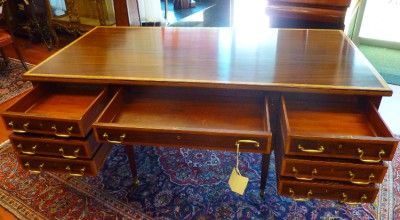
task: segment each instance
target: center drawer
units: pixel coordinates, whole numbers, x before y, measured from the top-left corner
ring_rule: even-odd
[[[44,134],[51,135],[63,138],[74,137],[85,137],[91,129],[91,125],[107,103],[107,89],[101,86],[91,85],[47,84],[46,84],[44,85],[39,85],[34,88],[4,112],[3,111],[2,116],[7,128],[11,130],[15,133],[23,133]]]
[[[268,112],[268,100],[260,93],[254,93],[214,90],[202,90],[179,88],[148,87],[150,88],[120,88],[94,125],[95,134],[98,141],[105,143],[143,144],[165,146],[204,148],[227,150],[236,150],[235,144],[240,144],[241,151],[269,153],[271,148],[271,136]]]
[[[370,101],[353,98],[335,98],[313,99],[301,97],[288,97],[282,96],[281,103],[282,112],[281,117],[281,124],[285,141],[285,154],[290,155],[313,156],[318,157],[355,159],[365,163],[379,163],[383,160],[390,160],[393,158],[398,142],[381,118],[376,108]]]

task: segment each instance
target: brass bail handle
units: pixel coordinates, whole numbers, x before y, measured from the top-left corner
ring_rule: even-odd
[[[238,140],[238,142],[237,140],[235,144],[236,146],[236,170],[239,175],[241,175],[240,171],[239,170],[239,165],[240,149],[240,145],[243,144],[252,144],[257,147],[261,146],[260,145],[259,142],[252,140]]]
[[[59,150],[59,154],[60,152],[61,156],[67,159],[74,159],[78,158],[80,150],[78,147],[77,149],[73,151],[73,155],[66,155],[64,150],[63,147],[60,147]]]
[[[79,169],[79,172],[76,172],[72,171],[71,167],[69,165],[65,167],[65,171],[66,169],[71,177],[72,176],[79,177],[84,176],[86,168],[87,167],[81,167],[83,168]]]
[[[18,144],[17,147],[17,148],[21,150],[19,151],[23,154],[30,155],[35,155],[36,153],[36,151],[38,147],[37,145],[32,146],[31,151],[24,150],[22,144]]]
[[[42,163],[39,165],[37,170],[31,169],[31,166],[29,162],[27,162],[24,164],[24,168],[25,167],[28,169],[31,174],[39,174],[41,173],[44,166],[44,163]]]
[[[301,144],[298,144],[297,148],[301,151],[303,152],[316,154],[319,153],[323,153],[325,151],[325,147],[323,146],[321,146],[317,149],[308,149],[304,148]]]
[[[372,159],[366,159],[362,158],[364,157],[364,152],[362,148],[358,148],[357,150],[360,155],[359,156],[360,161],[367,163],[378,163],[382,161],[382,156],[383,156],[387,153],[382,149],[380,150],[378,155],[379,159],[376,160]]]
[[[289,188],[289,193],[293,200],[300,202],[302,202],[309,201],[311,197],[313,194],[313,193],[311,189],[307,192],[307,196],[303,198],[297,197],[296,198],[295,193],[293,189],[291,188]]]
[[[120,136],[119,139],[120,140],[110,140],[109,137],[108,133],[105,132],[103,135],[103,138],[108,142],[114,144],[122,144],[125,138],[126,138],[126,134],[125,133]]]
[[[8,125],[12,130],[13,132],[18,133],[26,133],[28,132],[28,128],[30,123],[28,122],[27,122],[22,125],[22,129],[17,129],[16,130],[15,125],[13,121],[10,121],[8,124]]]
[[[302,177],[298,175],[298,170],[294,167],[292,167],[292,170],[294,174],[294,177],[299,180],[311,181],[314,180],[314,179],[317,174],[318,173],[316,168],[313,169],[311,173],[311,177]]]
[[[58,137],[67,138],[71,137],[72,129],[73,131],[73,126],[68,127],[66,131],[66,133],[59,133],[58,129],[57,129],[56,125],[52,125],[51,129],[53,130],[55,136],[56,135]]]
[[[372,172],[369,176],[369,180],[367,181],[358,181],[354,180],[355,178],[355,174],[351,171],[349,171],[350,180],[349,181],[354,184],[359,185],[368,185],[373,182],[373,181],[375,177],[373,173]]]
[[[362,195],[359,202],[351,202],[347,201],[348,199],[348,198],[347,194],[343,192],[342,195],[342,200],[340,202],[345,204],[352,205],[358,205],[363,203],[369,198],[364,194]]]

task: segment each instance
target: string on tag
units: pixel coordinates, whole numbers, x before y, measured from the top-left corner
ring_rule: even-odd
[[[236,143],[236,154],[237,152],[236,157],[236,172],[241,176],[242,176],[239,169],[239,164],[240,150],[239,152],[240,144],[238,143]]]

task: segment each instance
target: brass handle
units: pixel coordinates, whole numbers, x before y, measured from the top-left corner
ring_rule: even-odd
[[[79,173],[77,173],[73,172],[70,166],[66,166],[66,168],[65,168],[69,173],[70,176],[74,176],[79,177],[84,176],[84,173],[86,169],[87,168],[83,167],[79,170]]]
[[[109,134],[105,133],[104,132],[103,137],[107,142],[115,144],[121,144],[124,140],[126,136],[126,135],[125,133],[120,136],[120,140],[119,141],[115,140],[110,140],[108,135]]]
[[[61,147],[60,146],[59,151],[62,156],[63,157],[67,159],[74,159],[78,158],[78,155],[80,151],[80,150],[78,147],[77,149],[73,151],[73,155],[65,155],[64,149]]]
[[[73,126],[68,127],[66,132],[68,133],[58,133],[56,125],[54,125],[50,128],[54,131],[54,135],[56,135],[58,137],[67,138],[71,137],[71,133],[73,129]]]
[[[368,182],[362,181],[356,181],[354,180],[355,176],[355,174],[351,171],[349,171],[350,180],[349,181],[354,184],[361,185],[367,185],[371,183],[372,183],[372,182],[375,177],[373,173],[371,173],[369,177],[369,181]]]
[[[361,195],[363,196],[361,197],[359,202],[350,202],[346,201],[348,200],[348,197],[346,193],[342,193],[342,200],[339,202],[344,203],[350,205],[358,205],[362,203],[364,203],[365,200],[367,200],[367,196],[365,194]]]
[[[306,149],[302,146],[300,144],[296,147],[303,152],[310,153],[323,153],[325,150],[324,146],[321,146],[317,149]]]
[[[301,202],[309,201],[311,196],[313,195],[311,188],[307,193],[307,197],[303,198],[297,197],[296,199],[295,194],[295,193],[293,189],[291,188],[289,188],[289,192],[291,197],[292,197],[292,199],[296,201]]]
[[[260,147],[260,143],[256,141],[252,140],[239,140],[238,141],[237,140],[235,144],[237,148],[238,147],[242,144],[252,144],[256,147],[258,147],[256,148]]]
[[[22,129],[15,129],[14,126],[14,122],[12,121],[11,120],[8,124],[8,125],[12,130],[13,132],[18,133],[26,133],[28,132],[28,128],[30,123],[28,122],[24,123],[22,127],[24,128]]]
[[[31,174],[39,174],[41,173],[44,166],[44,163],[42,163],[39,165],[37,170],[31,169],[30,163],[28,162],[27,161],[24,165],[24,167],[26,167],[29,171]]]
[[[298,174],[298,170],[294,167],[292,167],[292,170],[294,174],[294,177],[299,180],[304,180],[309,181],[314,180],[314,176],[317,175],[317,170],[318,169],[314,168],[311,173],[311,177],[300,177]]]
[[[364,151],[360,148],[358,148],[359,158],[362,162],[371,163],[378,163],[382,161],[382,156],[385,155],[385,152],[382,148],[379,152],[379,156],[378,154],[379,159],[375,160],[371,159],[363,159],[364,153]]]
[[[17,147],[17,148],[21,150],[19,151],[23,154],[30,155],[35,155],[36,153],[37,145],[34,145],[31,149],[31,151],[27,151],[23,150],[23,148],[22,144],[18,144]]]

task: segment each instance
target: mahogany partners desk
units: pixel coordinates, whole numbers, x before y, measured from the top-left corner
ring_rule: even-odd
[[[393,93],[382,78],[353,44],[340,30],[307,30],[269,29],[252,32],[226,28],[115,28],[97,27],[25,74],[24,78],[37,84],[33,90],[2,114],[3,120],[14,133],[9,137],[18,153],[21,166],[36,174],[43,170],[62,171],[74,176],[95,175],[101,167],[110,149],[109,145],[99,143],[145,144],[151,146],[168,146],[223,150],[235,150],[238,144],[243,152],[262,153],[261,193],[265,187],[269,162],[269,156],[273,148],[275,152],[279,194],[299,200],[314,198],[339,200],[343,202],[373,202],[378,192],[377,184],[382,182],[387,168],[384,161],[392,159],[398,143],[377,112],[382,96],[389,96]],[[132,174],[136,179],[136,169],[132,147],[126,147],[130,158]]]

